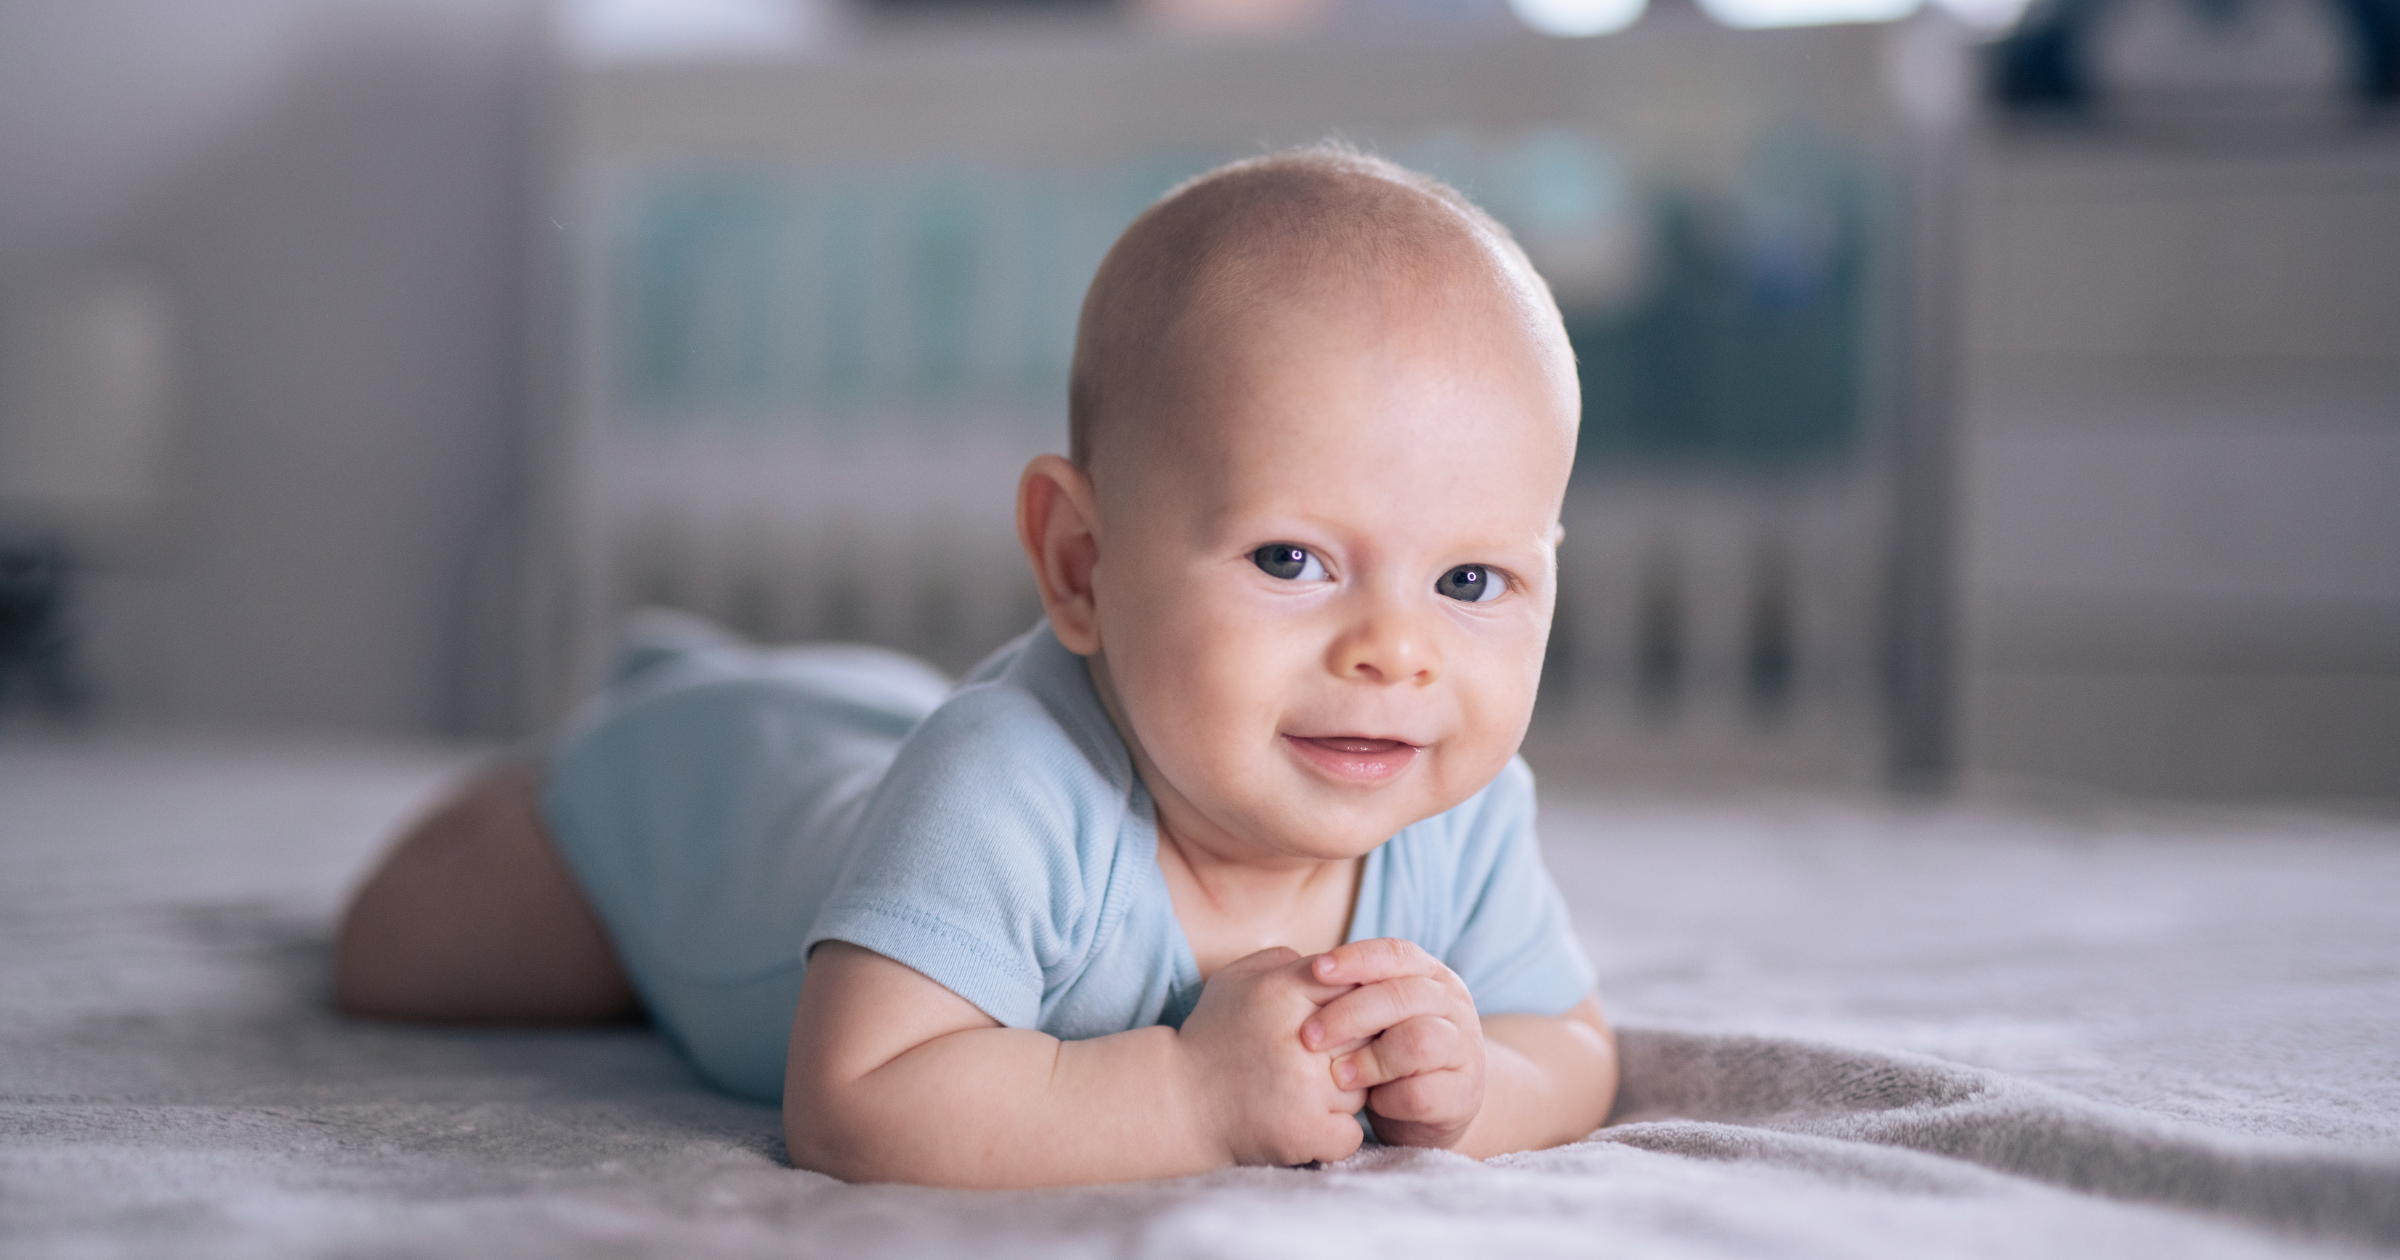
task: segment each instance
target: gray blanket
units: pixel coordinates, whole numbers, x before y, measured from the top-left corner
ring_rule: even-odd
[[[1865,1256],[2264,1255],[2400,1250],[2400,825],[2360,818],[1990,801],[1934,807],[1816,800],[1630,801],[1545,788],[1545,847],[1603,972],[1603,995],[1624,1030],[1626,1089],[1613,1122],[1581,1144],[1481,1163],[1446,1154],[1376,1149],[1326,1170],[1239,1170],[1178,1182],[1033,1194],[846,1186],[786,1167],[775,1112],[710,1092],[648,1031],[524,1032],[384,1026],[339,1019],[324,1002],[331,916],[373,846],[456,757],[424,749],[116,747],[0,748],[0,1251],[13,1255],[870,1255],[931,1253],[1182,1256],[1569,1254]]]

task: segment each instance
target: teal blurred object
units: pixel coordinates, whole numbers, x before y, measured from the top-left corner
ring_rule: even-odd
[[[941,429],[1048,412],[1061,416],[1081,287],[1125,222],[1172,184],[1222,157],[1157,154],[1099,169],[995,169],[958,163],[673,169],[643,175],[616,198],[608,361],[616,413],[634,429],[678,429],[699,424],[838,430],[861,424],[907,424]]]
[[[767,404],[773,400],[780,295],[772,262],[785,211],[770,187],[757,179],[728,175],[679,180],[660,187],[639,220],[628,249],[627,322],[621,342],[622,389],[644,414],[668,416],[690,401]]]
[[[856,424],[931,427],[1039,423],[1062,415],[1081,286],[1124,224],[1169,186],[1236,153],[1155,151],[1102,167],[986,168],[958,164],[655,171],[624,197],[615,381],[619,414],[635,428],[721,424],[837,430]],[[1871,203],[1863,158],[1801,135],[1764,140],[1733,187],[1638,181],[1603,144],[1552,128],[1520,138],[1450,132],[1405,139],[1384,151],[1452,181],[1514,229],[1556,284],[1583,375],[1585,402],[1579,474],[1666,470],[1744,477],[1837,465],[1862,449]],[[1591,242],[1615,240],[1634,258],[1593,263]]]

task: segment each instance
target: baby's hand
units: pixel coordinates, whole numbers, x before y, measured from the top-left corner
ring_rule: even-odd
[[[1346,1159],[1364,1140],[1354,1115],[1365,1103],[1365,1085],[1345,1088],[1335,1084],[1324,1053],[1305,1050],[1294,1030],[1350,985],[1317,983],[1299,953],[1277,946],[1221,966],[1209,979],[1195,1008],[1178,1036],[1194,1067],[1195,1093],[1206,1121],[1235,1163],[1289,1165]]]
[[[1485,1056],[1481,1029],[1472,995],[1454,972],[1410,941],[1384,938],[1349,943],[1307,961],[1313,980],[1330,987],[1359,986],[1327,1003],[1302,1025],[1301,1041],[1305,1048],[1332,1055],[1331,1070],[1336,1087],[1367,1090],[1367,1106],[1378,1138],[1392,1145],[1448,1147],[1457,1142],[1480,1112],[1484,1095]]]

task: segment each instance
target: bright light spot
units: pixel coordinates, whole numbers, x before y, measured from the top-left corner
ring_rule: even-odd
[[[2027,0],[1934,0],[1937,4],[1970,28],[1982,32],[1996,32],[2013,27],[2027,6]]]
[[[1131,0],[1134,11],[1167,26],[1191,32],[1226,34],[1269,34],[1306,28],[1322,19],[1332,7],[1328,0]]]
[[[807,33],[801,5],[792,0],[570,0],[560,11],[568,44],[578,53],[597,61],[716,55],[784,51],[801,43]]]
[[[1589,37],[1610,34],[1631,25],[1645,11],[1647,0],[1510,0],[1510,8],[1526,26],[1543,34],[1560,37]]]
[[[1907,16],[1918,9],[1923,0],[1699,0],[1702,8],[1717,21],[1726,26],[1747,29],[1893,21]]]

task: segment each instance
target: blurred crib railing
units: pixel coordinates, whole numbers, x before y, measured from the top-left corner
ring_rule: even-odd
[[[1337,45],[1200,45],[1113,35],[998,47],[904,37],[820,59],[581,66],[563,73],[548,149],[551,197],[541,218],[539,488],[522,621],[527,724],[560,712],[589,683],[617,619],[641,603],[681,606],[764,640],[856,639],[893,645],[960,670],[1039,615],[1012,527],[1015,479],[1031,454],[1064,448],[1065,368],[1082,287],[1122,224],[1178,179],[1260,148],[1338,135],[1453,181],[1511,226],[1561,298],[1587,395],[1549,667],[1530,750],[1544,770],[1639,777],[1725,774],[1872,782],[1896,761],[1892,656],[1928,590],[1904,559],[1927,499],[1908,471],[1913,440],[1943,419],[1913,378],[1907,332],[1923,315],[1921,136],[1892,87],[1904,30],[1869,28],[1734,33],[1665,11],[1624,35],[1578,43],[1490,33]]]

